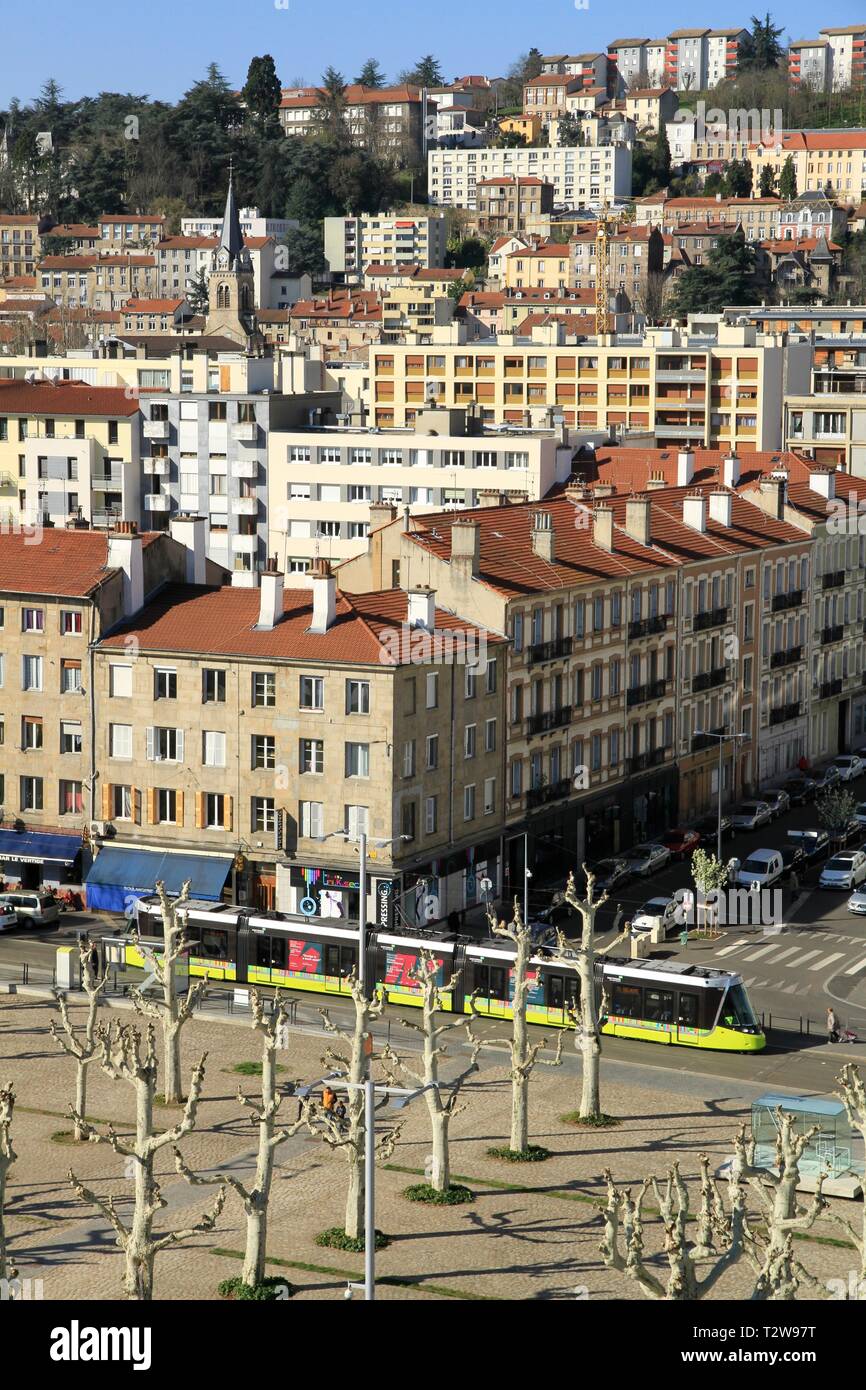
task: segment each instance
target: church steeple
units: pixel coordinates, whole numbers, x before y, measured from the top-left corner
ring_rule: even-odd
[[[207,334],[230,338],[246,346],[255,332],[255,275],[251,255],[244,243],[234,191],[231,170],[220,240],[212,254],[210,275],[208,279],[209,305],[206,327]]]
[[[230,176],[220,241],[217,251],[217,257],[221,268],[234,270],[240,268],[241,259],[248,260],[248,253],[246,253],[233,186],[233,175],[230,171]],[[227,253],[224,257],[221,252]]]

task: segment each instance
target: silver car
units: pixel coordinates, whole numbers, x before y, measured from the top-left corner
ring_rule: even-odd
[[[829,888],[853,890],[866,880],[866,853],[860,850],[842,852],[832,857],[822,869],[819,879],[819,887]]]
[[[665,867],[671,862],[671,851],[667,846],[657,843],[644,843],[636,846],[624,856],[629,868],[634,874],[647,877]]]
[[[770,789],[762,793],[762,799],[766,801],[770,808],[772,819],[776,819],[790,810],[791,802],[788,793],[782,789]]]
[[[866,889],[860,888],[853,892],[847,902],[847,907],[849,911],[859,915],[866,915]]]
[[[680,906],[679,901],[672,897],[656,897],[645,902],[637,911],[631,921],[631,933],[636,936],[649,931],[662,923],[666,934],[678,926],[677,910]]]
[[[771,808],[766,801],[761,800],[745,801],[735,808],[730,815],[735,829],[742,830],[755,830],[768,824],[772,818]]]
[[[0,911],[7,909],[13,911],[20,923],[38,926],[46,925],[58,921],[60,916],[60,909],[52,894],[21,889],[7,891],[0,894]]]
[[[838,769],[842,782],[849,782],[861,776],[864,770],[864,764],[861,758],[856,754],[845,754],[835,758],[832,765]]]

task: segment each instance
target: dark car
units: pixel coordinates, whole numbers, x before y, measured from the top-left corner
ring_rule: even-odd
[[[787,793],[793,805],[804,805],[815,800],[818,790],[818,785],[814,779],[806,776],[792,778],[784,784],[784,789]]]
[[[802,848],[808,866],[827,856],[830,848],[830,841],[828,833],[821,829],[806,829],[787,831],[789,842]]]
[[[606,858],[591,864],[586,864],[587,871],[595,875],[595,892],[607,891],[625,884],[632,878],[632,874],[627,864],[623,859],[615,858]]]
[[[695,829],[700,837],[700,844],[710,846],[717,844],[718,830],[718,817],[714,815],[707,815],[696,822]],[[735,832],[730,816],[723,814],[721,820],[722,841],[733,838]]]
[[[681,860],[692,853],[700,844],[700,833],[695,829],[684,827],[674,827],[659,838],[660,842],[669,848],[673,859]]]
[[[806,857],[804,849],[799,845],[787,845],[781,847],[779,851],[783,862],[783,877],[788,878],[792,872],[801,873],[806,866]]]
[[[845,846],[856,844],[859,848],[864,836],[863,827],[856,818],[852,818],[845,826],[831,831],[830,838],[834,846],[840,845]]]

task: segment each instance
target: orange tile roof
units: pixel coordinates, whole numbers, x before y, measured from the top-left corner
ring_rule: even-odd
[[[130,298],[122,307],[123,312],[140,313],[174,313],[185,302],[182,298],[166,299],[146,299]]]
[[[108,544],[106,533],[99,531],[45,528],[38,544],[32,544],[32,537],[21,533],[8,533],[0,537],[0,592],[86,598],[115,570],[107,570]],[[158,533],[143,533],[142,543],[145,548],[158,539]]]
[[[139,411],[138,401],[129,398],[125,387],[96,387],[80,382],[28,382],[0,379],[0,413],[7,415],[32,416],[40,415],[82,417],[131,417]]]
[[[567,333],[582,336],[592,336],[596,331],[595,314],[579,314],[553,311],[544,313],[538,312],[529,314],[517,327],[515,331],[520,335],[528,335],[534,327],[544,326],[553,323],[561,323]]]

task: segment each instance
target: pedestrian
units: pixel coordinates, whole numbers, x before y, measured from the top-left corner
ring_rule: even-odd
[[[828,1043],[833,1044],[839,1042],[839,1021],[831,1005],[827,1011],[827,1021]]]
[[[799,891],[799,878],[795,869],[792,868],[789,876],[789,880],[792,893],[797,894]]]
[[[625,910],[620,902],[616,904],[617,908],[613,923],[613,930],[614,934],[618,934],[620,930],[623,919],[625,915]]]
[[[336,1094],[330,1086],[326,1084],[323,1089],[322,1096],[322,1109],[327,1114],[332,1114],[337,1101]]]
[[[346,1107],[344,1102],[340,1099],[334,1107],[333,1112],[334,1116],[338,1123],[341,1131],[345,1126],[347,1115]]]

